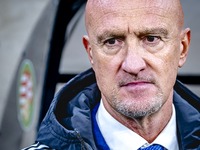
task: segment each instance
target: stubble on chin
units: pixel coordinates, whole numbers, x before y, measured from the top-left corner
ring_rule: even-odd
[[[156,112],[162,107],[163,103],[163,99],[164,99],[162,90],[161,89],[154,78],[150,77],[146,77],[148,78],[129,79],[127,80],[125,79],[117,84],[118,88],[114,88],[111,93],[112,93],[109,101],[112,108],[119,113],[129,118],[136,119],[142,118],[146,116],[150,115]],[[129,100],[128,100],[121,98],[119,100],[118,96],[118,92],[117,89],[129,82],[132,82],[133,80],[138,81],[146,81],[150,82],[156,86],[157,88],[157,92],[154,97],[152,97],[148,99],[138,101],[133,98],[131,101],[129,96]],[[139,96],[142,97],[142,95]]]

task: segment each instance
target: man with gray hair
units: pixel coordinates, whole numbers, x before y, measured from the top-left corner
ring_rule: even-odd
[[[182,67],[186,60],[190,43],[190,28],[183,29],[184,23],[184,18],[181,4],[179,0],[88,0],[86,7],[85,18],[85,24],[88,35],[83,37],[83,42],[93,69],[84,72],[73,79],[56,95],[46,116],[41,125],[35,145],[43,147],[57,149],[71,149],[69,150],[86,149],[137,150],[200,150],[200,120],[199,107],[193,107],[188,100],[183,99],[173,88],[176,81],[178,67]]]

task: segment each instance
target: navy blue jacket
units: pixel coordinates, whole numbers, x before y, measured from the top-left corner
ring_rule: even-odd
[[[93,133],[92,126],[91,111],[94,107],[94,106],[100,102],[101,96],[100,92],[97,86],[95,77],[94,73],[92,69],[91,69],[79,75],[78,75],[70,81],[58,92],[54,98],[46,115],[40,127],[37,138],[37,141],[44,144],[49,146],[54,149],[62,149],[79,150],[83,149],[88,150],[97,150]],[[200,112],[199,114],[200,107],[200,103],[199,98],[194,95],[178,81],[176,83],[176,87],[177,93],[174,89],[174,105],[176,110],[177,126],[177,132],[180,150],[200,150]],[[182,92],[187,93],[187,100],[183,99],[177,92]]]

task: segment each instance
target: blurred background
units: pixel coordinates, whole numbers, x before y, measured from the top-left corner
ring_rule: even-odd
[[[59,3],[59,0],[0,0],[0,136],[3,137],[5,130],[6,135],[4,139],[10,139],[14,142],[13,146],[17,149],[27,146],[32,143],[33,143],[36,135],[37,125],[39,119],[41,106],[45,105],[45,103],[41,104],[40,98],[43,97],[43,92],[42,94],[45,79],[46,63],[49,59],[49,46],[54,25],[55,18]],[[67,29],[64,34],[64,48],[60,60],[59,73],[62,74],[74,75],[88,69],[90,66],[86,53],[81,43],[82,37],[86,32],[84,26],[84,3],[83,5],[70,22]],[[17,117],[12,117],[17,114],[16,107],[16,94],[16,87],[14,87],[17,81],[18,71],[20,64],[24,58],[29,58],[33,64],[35,69],[36,99],[34,110],[34,119],[36,120],[29,129],[21,129],[20,125],[17,125],[18,123]],[[183,68],[179,69],[179,75],[193,75],[200,76],[200,62],[199,58],[200,54],[200,44],[199,40],[200,30],[200,21],[199,17],[200,13],[200,0],[182,0],[183,8],[185,16],[185,27],[190,27],[192,35],[190,50],[188,55],[188,59]],[[200,85],[192,84],[186,85],[196,94],[200,97]],[[59,90],[63,85],[63,81],[62,80],[60,84],[56,84],[55,92]],[[10,145],[6,144],[7,146],[2,146],[1,144],[2,139],[0,139],[0,149],[9,149]],[[10,120],[1,121],[10,116],[11,116]],[[16,126],[11,133],[10,129]],[[7,124],[3,124],[2,122],[8,122]],[[30,128],[35,128],[32,131]]]
[[[45,8],[49,0],[0,0],[0,122],[2,119],[3,111],[5,107],[6,103],[6,98],[8,94],[9,89],[13,80],[13,78],[16,74],[17,67],[24,49],[36,24]]]

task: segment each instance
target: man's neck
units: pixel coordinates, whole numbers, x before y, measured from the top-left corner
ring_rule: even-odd
[[[172,115],[172,105],[173,101],[172,98],[173,92],[172,93],[170,96],[171,99],[168,99],[162,107],[155,113],[151,114],[151,115],[140,118],[130,118],[123,115],[115,111],[113,108],[109,109],[105,106],[107,106],[106,101],[103,101],[105,108],[108,112],[113,117],[122,124],[142,137],[151,144],[162,131],[168,123]]]

